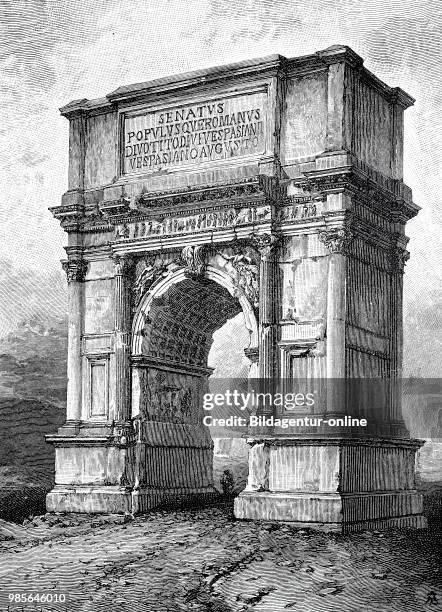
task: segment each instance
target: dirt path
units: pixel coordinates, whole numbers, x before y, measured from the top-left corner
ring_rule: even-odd
[[[5,522],[0,525],[0,532],[10,538],[0,542],[0,610],[7,610],[7,593],[65,593],[68,601],[64,604],[12,604],[8,610],[46,610],[98,612],[125,611],[166,612],[185,611],[208,612],[349,611],[380,611],[399,612],[435,610],[439,605],[430,603],[432,590],[437,600],[442,602],[442,592],[438,587],[438,554],[435,534],[428,531],[416,532],[367,533],[349,536],[329,535],[294,529],[287,526],[263,525],[232,521],[229,511],[211,510],[153,514],[124,523],[122,517],[53,517],[37,526],[13,527],[14,534]]]

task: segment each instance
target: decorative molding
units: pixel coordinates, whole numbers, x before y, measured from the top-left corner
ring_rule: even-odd
[[[209,201],[248,197],[253,196],[265,197],[264,186],[264,182],[258,175],[242,180],[217,186],[206,185],[198,188],[189,187],[185,191],[181,189],[180,190],[148,193],[143,194],[136,200],[136,207],[143,209],[162,208],[170,206],[178,206]]]
[[[312,339],[313,340],[283,341],[278,343],[278,345],[288,356],[297,358],[312,357],[319,357],[325,355],[325,341],[317,339]]]
[[[401,180],[388,178],[368,167],[361,168],[357,167],[363,163],[355,158],[350,165],[331,171],[330,169],[305,172],[303,176],[293,181],[294,185],[316,199],[322,197],[327,193],[347,191],[360,197],[367,201],[372,209],[387,217],[392,222],[399,221],[403,223],[416,216],[420,208],[413,203],[411,191]]]
[[[99,204],[99,208],[100,212],[107,217],[111,217],[120,216],[126,214],[130,212],[130,201],[126,198],[123,197],[116,200],[105,201]]]
[[[75,282],[84,282],[87,271],[88,266],[88,262],[83,259],[71,259],[62,261],[62,266],[67,276],[68,283]]]
[[[340,227],[338,228],[332,228],[328,230],[322,231],[319,233],[318,237],[321,242],[326,245],[327,249],[333,254],[339,253],[342,254],[347,254],[349,246],[354,237],[354,233],[347,228]]]
[[[85,208],[83,203],[77,203],[79,202],[73,204],[57,206],[49,209],[55,218],[59,221],[62,228],[68,233],[81,231],[82,227],[82,221],[84,218]]]
[[[208,367],[204,367],[180,362],[175,362],[164,358],[152,357],[145,355],[137,355],[132,357],[131,361],[133,365],[139,368],[153,368],[167,371],[195,375],[193,376],[208,377],[213,373],[214,368]]]

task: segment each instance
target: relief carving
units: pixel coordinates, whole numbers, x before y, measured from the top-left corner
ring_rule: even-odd
[[[134,306],[137,307],[145,294],[160,278],[164,278],[169,272],[167,264],[162,261],[157,261],[155,257],[146,259],[146,266],[136,280],[133,287],[133,294]]]
[[[220,254],[227,263],[227,270],[234,283],[236,296],[243,294],[255,309],[259,307],[259,266],[254,262],[252,257],[244,252],[239,247],[235,247],[233,255]]]
[[[147,372],[143,372],[141,376],[142,418],[149,420],[178,423],[191,423],[197,421],[197,414],[193,407],[197,400],[198,392],[197,388],[192,387],[192,381],[185,375],[156,371],[153,369]]]
[[[204,275],[207,259],[207,251],[205,245],[198,245],[196,246],[188,246],[184,247],[181,254],[181,258],[185,264],[185,275],[194,278],[201,277]]]

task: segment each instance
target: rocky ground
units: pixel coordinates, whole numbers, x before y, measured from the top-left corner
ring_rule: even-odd
[[[0,521],[0,610],[21,612],[47,610],[96,612],[101,611],[192,612],[364,611],[415,612],[440,609],[442,598],[439,571],[438,543],[441,534],[434,529],[415,531],[366,532],[349,536],[325,534],[283,525],[240,522],[233,519],[231,507],[156,513],[137,518],[116,516],[45,515],[23,525]],[[66,594],[66,604],[27,603],[8,603],[9,593],[39,593]]]

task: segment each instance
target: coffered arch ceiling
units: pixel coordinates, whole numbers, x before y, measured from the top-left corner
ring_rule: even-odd
[[[240,302],[219,284],[206,278],[187,278],[178,283],[171,285],[165,293],[152,301],[144,329],[141,349],[142,355],[152,358],[201,367],[207,367],[207,359],[213,340],[213,333],[242,310]]]

